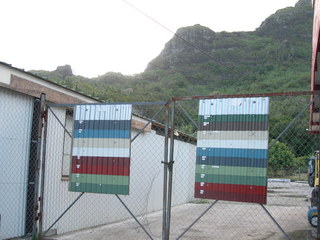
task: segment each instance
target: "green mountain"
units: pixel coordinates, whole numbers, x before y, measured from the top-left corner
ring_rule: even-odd
[[[205,26],[197,25],[180,28],[157,57],[151,61],[143,73],[131,76],[126,76],[120,73],[109,72],[99,77],[90,79],[74,75],[70,65],[60,66],[54,71],[31,71],[33,73],[77,91],[84,93],[108,102],[157,101],[169,100],[171,97],[222,94],[301,91],[310,89],[312,27],[313,17],[313,11],[310,0],[299,0],[295,6],[279,10],[264,21],[255,31],[247,32],[215,32]],[[305,157],[314,151],[317,141],[306,131],[309,117],[307,111],[281,139],[282,148],[277,152],[289,152],[290,156],[299,157],[299,161],[303,166]],[[309,101],[309,97],[302,96],[294,98],[274,98],[270,107],[272,115],[270,117],[270,139],[275,139],[301,111]],[[177,117],[176,128],[190,135],[196,135],[196,129],[193,124]],[[142,108],[135,111],[144,116],[153,116],[154,109]],[[193,119],[197,120],[197,112],[189,113]],[[271,159],[278,154],[272,153]],[[194,109],[188,105],[188,110]],[[292,169],[286,165],[285,169]],[[274,169],[279,169],[277,164]]]
[[[166,100],[173,96],[192,95],[227,94],[261,92],[272,92],[308,90],[310,86],[311,50],[313,11],[310,0],[299,0],[295,6],[279,10],[264,21],[255,31],[247,32],[215,32],[205,26],[195,25],[178,29],[174,37],[166,43],[165,47],[159,55],[149,63],[146,69],[143,73],[131,76],[126,76],[120,73],[109,72],[99,77],[90,79],[73,75],[69,65],[58,67],[54,72],[42,71],[30,71],[33,73],[73,89],[106,101],[145,101]]]

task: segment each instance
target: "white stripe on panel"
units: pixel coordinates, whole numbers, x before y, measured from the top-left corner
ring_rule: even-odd
[[[252,114],[268,114],[269,110],[269,98],[265,97],[266,98],[234,98],[216,99],[212,99],[200,100],[199,111],[199,115],[221,115]]]
[[[131,140],[129,139],[108,138],[74,138],[73,141],[73,146],[81,148],[81,147],[92,148],[130,148]]]
[[[78,156],[101,157],[130,157],[130,148],[83,148],[73,147],[72,156]]]
[[[217,139],[222,140],[268,140],[268,131],[198,131],[197,134],[197,139],[200,140],[213,140]]]
[[[118,105],[77,105],[75,108],[75,120],[131,120],[132,105],[124,104]]]
[[[219,139],[215,140],[198,140],[197,143],[197,147],[206,148],[226,148],[245,149],[268,149],[268,140],[222,140]]]

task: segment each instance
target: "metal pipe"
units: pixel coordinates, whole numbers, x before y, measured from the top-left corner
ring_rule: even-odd
[[[69,136],[71,139],[72,137],[71,133],[69,133],[64,125],[57,116],[54,112],[49,106],[48,108],[53,115],[56,119],[60,125],[61,125],[64,130]]]
[[[316,146],[317,150],[315,152],[315,166],[317,166],[318,170],[318,182],[317,180],[318,186],[314,186],[317,187],[312,191],[317,191],[316,197],[317,195],[317,202],[316,200],[317,206],[317,215],[318,213],[317,222],[317,239],[320,239],[320,217],[319,219],[320,213],[320,188],[319,184],[320,178],[320,165],[319,167],[320,161],[320,135],[316,135],[318,136],[316,138],[318,143]],[[315,100],[315,98],[320,98],[320,94],[315,96],[313,100]]]
[[[36,165],[35,178],[35,185],[34,190],[35,188],[34,195],[34,207],[33,222],[32,239],[36,239],[38,234],[37,219],[38,221],[38,209],[39,209],[38,205],[38,201],[39,185],[40,167],[41,153],[42,133],[43,121],[45,104],[46,96],[44,93],[41,93],[40,97],[39,122],[38,126],[37,147],[37,153],[35,167]]]
[[[316,204],[318,217],[317,220],[317,239],[320,239],[320,217],[319,219],[320,213],[320,187],[318,184],[313,191],[316,191]],[[319,162],[320,164],[320,155],[319,151],[315,151],[315,166],[317,166],[315,170],[315,171],[318,170],[318,174],[316,174],[316,177],[318,177],[318,181],[314,181],[318,183],[319,183],[320,171]],[[318,149],[320,149],[319,147]],[[319,141],[318,142],[319,144]]]
[[[163,164],[164,162],[164,170],[163,175],[164,173],[163,180],[163,209],[162,228],[162,240],[165,240],[166,232],[166,228],[167,208],[167,199],[168,181],[167,183],[168,175],[168,162],[169,142],[169,104],[166,104],[165,106],[166,110],[165,115],[165,134],[164,159]]]
[[[54,107],[68,107],[80,105],[120,105],[124,104],[129,105],[127,104],[136,105],[144,105],[142,106],[149,105],[164,105],[168,102],[160,101],[162,102],[118,102],[106,103],[108,102],[100,103],[83,103],[65,104],[58,104],[50,103],[49,106]]]
[[[198,222],[213,206],[219,201],[217,200],[216,200],[200,215],[189,227],[188,226],[182,234],[180,234],[176,240],[180,239],[180,238],[192,228],[194,224]]]
[[[126,209],[129,213],[140,226],[148,236],[149,238],[153,240],[152,236],[150,235],[144,227],[134,215],[122,200],[116,193],[115,195],[122,204]]]
[[[47,145],[46,147],[47,140],[48,120],[48,109],[45,109],[44,114],[43,129],[44,127],[42,146],[42,154],[41,169],[40,188],[40,199],[39,197],[40,203],[39,201],[40,208],[39,231],[39,235],[40,237],[43,230],[43,208],[44,204],[43,203],[44,199],[45,179],[45,169],[46,157],[46,153]]]
[[[273,217],[270,213],[265,207],[264,205],[260,204],[260,206],[264,209],[267,214],[275,224],[281,231],[285,236],[288,240],[292,240],[291,239],[289,236],[282,228],[278,223]]]
[[[198,129],[198,125],[190,116],[187,112],[182,106],[179,102],[178,105],[182,110],[184,114],[188,117],[191,122],[192,122],[196,129]]]
[[[269,146],[268,148],[270,149],[282,136],[300,117],[314,102],[318,97],[317,95],[300,113],[290,122],[290,123],[280,134]]]
[[[82,192],[73,202],[58,218],[41,236],[41,238],[45,236],[50,229],[63,217],[76,202],[83,196],[84,192]]]
[[[164,108],[163,106],[161,109],[156,112],[148,122],[135,136],[131,141],[132,143],[144,130],[154,119]]]
[[[169,178],[168,183],[168,193],[167,202],[166,229],[165,240],[169,240],[170,232],[171,211],[172,197],[173,174],[174,154],[174,140],[175,120],[175,101],[172,102],[171,111],[171,123],[170,142],[170,154],[168,166],[169,175],[168,178]]]
[[[265,97],[284,96],[291,96],[310,95],[319,94],[320,91],[318,90],[314,90],[316,91],[308,91],[292,92],[288,92],[268,93],[263,93],[243,94],[239,94],[221,95],[217,94],[217,95],[202,96],[198,96],[184,97],[186,96],[172,98],[173,101],[190,100],[210,99],[227,98],[236,98],[255,97]]]

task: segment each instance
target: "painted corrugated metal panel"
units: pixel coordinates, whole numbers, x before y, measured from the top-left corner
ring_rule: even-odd
[[[222,99],[199,100],[199,124],[198,133],[195,183],[195,197],[200,198],[206,198],[233,201],[250,202],[266,204],[267,176],[268,134],[268,126],[269,98],[228,98]]]
[[[131,148],[131,123],[132,105],[79,105],[75,106],[72,155],[71,162],[71,178],[69,187],[69,191],[129,195],[130,158]]]

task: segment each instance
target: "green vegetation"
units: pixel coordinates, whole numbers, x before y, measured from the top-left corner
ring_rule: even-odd
[[[266,19],[256,31],[250,32],[221,32],[217,33],[208,28],[198,25],[182,28],[177,31],[179,35],[194,45],[206,51],[212,58],[206,56],[175,37],[170,40],[160,55],[151,61],[144,73],[130,76],[110,72],[96,78],[89,79],[79,76],[74,76],[69,68],[64,73],[62,68],[52,72],[44,71],[32,71],[33,73],[70,88],[109,102],[116,101],[120,102],[127,101],[151,101],[166,100],[174,96],[191,95],[209,95],[213,93],[227,94],[261,92],[274,92],[308,90],[310,86],[311,52],[311,45],[313,10],[310,3],[304,0],[300,0],[296,6],[280,10]]]
[[[289,176],[294,175],[299,168],[305,170],[307,165],[306,162],[306,157],[296,157],[295,155],[288,146],[284,143],[280,142],[276,142],[273,146],[273,147],[269,149],[268,166],[268,175],[274,177],[278,177]]]
[[[310,0],[300,0],[295,7],[291,7],[280,10],[266,19],[254,32],[215,32],[210,29],[200,25],[182,28],[177,31],[179,35],[211,56],[210,58],[174,36],[166,45],[160,55],[151,61],[144,73],[130,76],[109,72],[99,77],[90,79],[80,76],[73,75],[70,66],[60,67],[53,72],[43,71],[32,71],[32,73],[74,90],[107,102],[150,101],[161,101],[168,100],[172,97],[187,96],[247,93],[278,92],[310,90],[311,50],[313,11]],[[274,175],[288,174],[292,169],[302,165],[305,157],[311,155],[315,144],[314,137],[309,135],[306,130],[308,126],[308,114],[304,114],[295,124],[293,128],[276,143],[270,154],[270,168]],[[273,99],[270,109],[270,138],[275,139],[288,124],[301,112],[302,108],[308,104],[309,98],[304,96],[292,98],[279,98]],[[178,116],[176,121],[179,131],[195,136],[196,128],[191,124]],[[197,122],[197,112],[191,112],[190,116]],[[142,109],[139,113],[143,115],[148,111]]]

